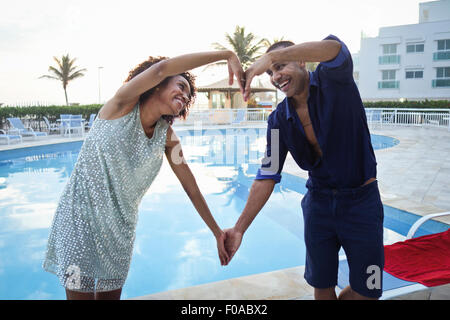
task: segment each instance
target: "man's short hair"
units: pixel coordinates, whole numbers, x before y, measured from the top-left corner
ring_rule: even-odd
[[[291,46],[296,45],[291,41],[280,41],[273,44],[267,49],[266,53],[267,53],[274,50],[280,49]]]

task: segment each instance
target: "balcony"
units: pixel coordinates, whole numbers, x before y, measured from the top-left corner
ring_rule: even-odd
[[[433,79],[432,82],[432,86],[433,88],[450,87],[450,78],[444,78],[442,79]]]
[[[391,80],[386,80],[382,81],[379,81],[378,84],[378,89],[398,89],[399,87],[399,81]]]
[[[400,55],[385,55],[379,57],[379,63],[380,65],[393,64],[400,64]]]
[[[450,50],[446,51],[440,51],[433,53],[433,61],[450,60]]]

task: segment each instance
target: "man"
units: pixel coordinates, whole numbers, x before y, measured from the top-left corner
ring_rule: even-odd
[[[376,179],[376,161],[371,142],[364,109],[359,93],[353,78],[353,66],[351,56],[345,44],[335,36],[331,35],[322,41],[299,44],[283,41],[275,44],[246,71],[244,99],[248,99],[250,92],[250,83],[255,76],[267,72],[273,85],[285,93],[286,97],[270,115],[268,121],[266,156],[253,184],[244,210],[233,228],[226,230],[226,247],[231,258],[239,247],[244,233],[270,196],[276,183],[280,182],[282,169],[288,150],[299,166],[310,173],[306,185],[308,190],[301,202],[304,218],[306,253],[305,279],[314,289],[315,299],[337,299],[335,291],[338,269],[338,252],[343,246],[349,263],[350,277],[350,286],[342,290],[338,299],[378,299],[381,295],[381,279],[376,286],[370,281],[375,269],[380,276],[384,263],[383,236],[383,210]],[[321,62],[315,72],[307,72],[304,62]]]

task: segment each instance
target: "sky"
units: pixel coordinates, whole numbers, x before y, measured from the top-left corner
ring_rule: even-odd
[[[65,104],[64,92],[60,81],[38,78],[47,73],[49,65],[55,65],[53,58],[67,54],[76,59],[76,66],[87,69],[85,76],[70,82],[67,89],[69,102],[84,104],[104,102],[111,98],[123,83],[130,70],[150,56],[175,56],[188,53],[214,50],[212,43],[218,42],[226,46],[225,33],[232,34],[237,24],[258,37],[271,39],[283,37],[296,43],[320,40],[333,33],[346,43],[352,53],[359,51],[361,32],[370,37],[377,36],[379,27],[419,23],[419,3],[427,1],[413,0],[287,0],[283,1],[251,0],[184,0],[154,1],[128,0],[124,1],[104,0],[16,0],[14,1],[0,1],[0,103],[12,105],[35,103]],[[192,71],[197,77],[197,85],[204,85],[227,77],[226,67],[213,67],[205,70],[201,67]]]

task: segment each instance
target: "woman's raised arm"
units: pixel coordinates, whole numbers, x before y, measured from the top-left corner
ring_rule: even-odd
[[[194,53],[182,55],[176,57],[161,61],[153,65],[120,87],[113,98],[107,102],[101,111],[103,116],[109,116],[113,114],[119,113],[123,115],[127,113],[127,109],[132,109],[139,99],[140,95],[161,83],[165,78],[183,73],[189,70],[205,65],[222,60],[227,60],[229,73],[229,81],[232,85],[234,75],[237,79],[243,93],[243,83],[244,73],[239,60],[233,52],[228,50],[222,51],[215,51]]]

